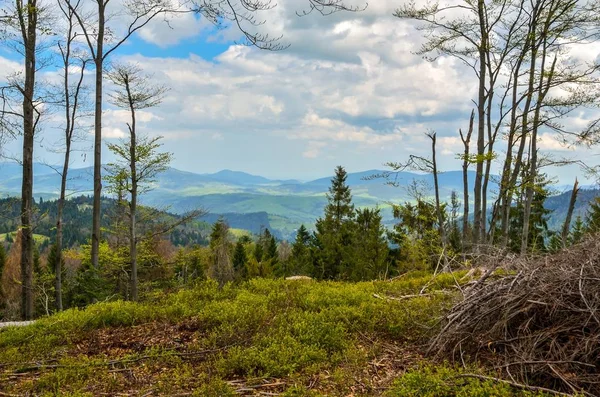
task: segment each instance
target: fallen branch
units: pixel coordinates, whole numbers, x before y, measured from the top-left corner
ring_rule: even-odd
[[[535,386],[528,385],[510,381],[503,379],[494,377],[486,376],[475,374],[462,374],[454,377],[474,378],[485,381],[491,381],[506,384],[512,387],[518,388],[520,389],[547,393],[559,396],[568,397],[574,397],[574,395],[557,391],[543,387]]]
[[[193,352],[176,352],[168,351],[162,354],[148,355],[144,355],[133,358],[122,359],[118,360],[111,360],[103,362],[96,362],[80,364],[71,364],[67,365],[63,364],[48,364],[40,363],[27,367],[19,368],[15,373],[7,373],[8,376],[16,375],[20,375],[24,373],[41,370],[65,368],[78,368],[93,367],[112,366],[136,363],[141,361],[166,357],[191,357],[213,353],[221,351],[229,347],[229,346],[221,348],[205,350]]]

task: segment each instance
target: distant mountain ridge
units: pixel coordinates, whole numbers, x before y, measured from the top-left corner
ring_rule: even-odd
[[[224,170],[214,173],[196,173],[170,168],[157,177],[152,190],[140,197],[140,203],[177,213],[182,213],[202,206],[212,214],[208,217],[212,220],[224,214],[238,227],[254,231],[262,226],[271,228],[281,237],[286,238],[294,235],[300,224],[313,225],[315,220],[322,215],[332,176],[304,182],[296,180],[276,180],[240,171]],[[392,186],[384,179],[370,177],[387,173],[388,171],[374,169],[360,172],[348,173],[347,182],[352,190],[353,200],[357,207],[380,207],[386,224],[393,223],[393,218],[389,203],[400,203],[411,200],[407,187],[415,180],[420,186],[429,186],[425,194],[433,196],[433,175],[401,171],[390,176],[396,186]],[[59,196],[60,176],[53,168],[37,162],[34,166],[34,193],[37,198],[51,199]],[[0,163],[0,195],[19,196],[21,189],[21,166],[14,163]],[[91,167],[73,169],[69,171],[69,191],[78,194],[92,194],[93,171]],[[463,171],[447,171],[439,174],[440,192],[441,199],[448,201],[452,191],[457,191],[462,198],[463,184]],[[556,215],[551,223],[563,222],[559,218],[563,213],[564,199],[548,200],[551,207],[557,202]],[[475,172],[468,172],[470,191],[474,183]],[[497,191],[497,184],[492,179],[489,191]],[[578,214],[588,207],[586,202]],[[253,225],[254,220],[261,224]]]

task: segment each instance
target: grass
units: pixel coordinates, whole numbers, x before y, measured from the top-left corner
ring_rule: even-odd
[[[421,396],[450,396],[446,390],[467,387],[465,393],[484,387],[482,394],[465,394],[461,395],[510,396],[503,388],[498,394],[484,394],[495,386],[482,386],[472,381],[451,383],[452,369],[428,367],[419,349],[437,328],[437,317],[452,303],[452,293],[442,293],[399,301],[387,298],[416,293],[429,282],[429,291],[453,291],[455,280],[451,275],[438,276],[433,282],[429,274],[413,274],[396,281],[352,283],[255,279],[240,286],[229,285],[221,290],[210,280],[169,295],[157,294],[140,303],[118,301],[94,304],[83,310],[70,310],[39,320],[31,326],[0,331],[0,393],[21,395],[92,395],[126,393],[138,394],[220,396],[243,394],[278,393],[289,396],[356,395]],[[421,394],[418,378],[423,378],[429,394]]]

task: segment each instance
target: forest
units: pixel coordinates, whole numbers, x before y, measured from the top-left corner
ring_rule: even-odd
[[[579,179],[600,182],[600,167],[577,156],[560,156],[541,145],[549,138],[574,150],[597,150],[599,136],[600,64],[577,55],[596,48],[600,33],[600,5],[595,1],[541,0],[456,1],[449,4],[398,2],[391,16],[420,33],[419,55],[432,64],[441,59],[461,64],[467,72],[460,77],[476,88],[462,127],[452,137],[463,149],[454,154],[462,166],[462,190],[442,197],[440,156],[447,150],[434,128],[420,133],[428,154],[403,153],[401,160],[388,159],[385,170],[362,178],[406,190],[409,200],[383,203],[393,211],[394,225],[385,225],[380,207],[356,205],[345,166],[336,166],[320,218],[298,228],[289,242],[259,224],[258,233],[231,228],[223,217],[206,223],[208,209],[200,207],[178,214],[142,204],[139,199],[156,187],[158,177],[169,170],[175,154],[164,149],[165,138],[145,132],[147,113],[167,103],[169,89],[136,63],[120,62],[118,54],[155,22],[165,22],[177,14],[192,14],[217,30],[233,30],[252,51],[288,52],[286,39],[263,32],[277,4],[265,0],[189,1],[151,0],[119,1],[117,14],[112,7],[118,0],[12,0],[1,3],[0,36],[3,46],[18,57],[19,71],[3,77],[0,93],[0,154],[19,163],[22,195],[0,199],[0,321],[33,321],[0,328],[0,395],[227,395],[544,396],[599,396],[600,354],[600,244],[600,197],[597,189],[581,189]],[[33,166],[49,122],[58,122],[61,130],[58,200],[35,199]],[[93,189],[89,196],[73,194],[69,177],[77,145],[88,134],[92,137]],[[345,14],[361,15],[374,5],[333,0],[304,0],[293,17],[332,19]],[[560,206],[552,196],[557,166],[581,171]],[[124,137],[109,140],[103,122],[108,108],[122,111]],[[397,176],[406,171],[431,175],[433,186],[400,183]],[[3,150],[16,142],[22,150],[15,159]],[[59,78],[46,82],[44,70],[52,70]],[[551,212],[560,213],[561,220],[549,225]]]

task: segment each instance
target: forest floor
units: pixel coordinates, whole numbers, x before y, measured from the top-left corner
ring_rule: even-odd
[[[168,294],[157,293],[137,303],[119,301],[94,304],[82,310],[71,310],[43,318],[25,327],[8,327],[0,330],[0,396],[48,395],[75,396],[233,396],[239,395],[288,396],[536,396],[503,384],[465,376],[465,372],[487,374],[486,370],[474,364],[467,364],[468,370],[425,356],[425,348],[432,335],[439,329],[439,317],[452,306],[458,290],[457,285],[471,281],[462,273],[436,276],[421,273],[404,276],[393,281],[353,283],[255,279],[238,286],[230,286],[220,289],[213,282],[199,282],[195,287]]]

